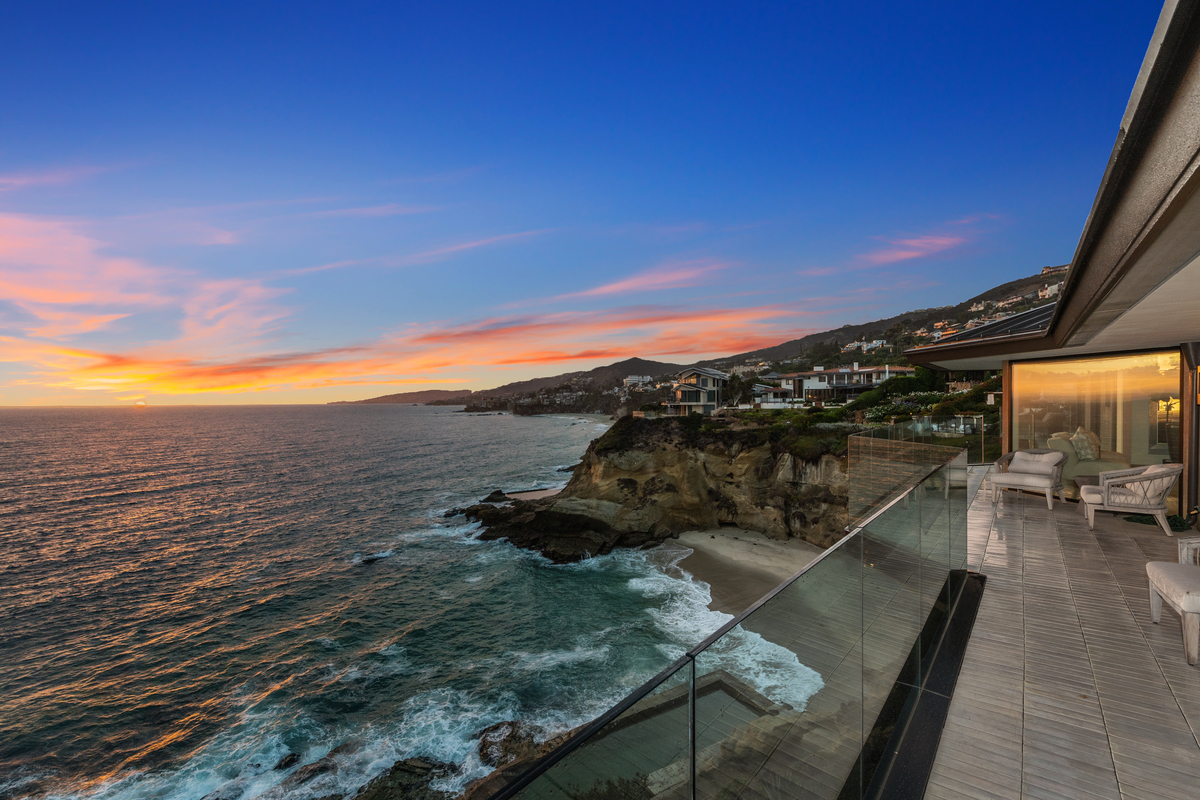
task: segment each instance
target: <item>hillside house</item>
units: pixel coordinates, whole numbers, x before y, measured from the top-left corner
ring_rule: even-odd
[[[713,369],[694,367],[685,370],[679,374],[673,386],[674,400],[666,404],[666,415],[685,416],[690,413],[711,414],[723,404],[722,391],[728,383],[729,374]]]
[[[828,402],[844,402],[855,398],[864,392],[874,388],[888,379],[898,375],[913,375],[916,371],[912,368],[886,365],[860,368],[856,362],[851,368],[826,369],[822,366],[810,371],[781,376],[784,385],[791,389],[794,397],[802,399],[807,402],[817,401]]]

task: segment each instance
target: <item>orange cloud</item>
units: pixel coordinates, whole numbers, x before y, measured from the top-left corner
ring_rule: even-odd
[[[25,382],[53,388],[106,393],[127,397],[135,393],[158,394],[234,393],[380,383],[444,383],[467,370],[617,360],[634,356],[694,356],[761,348],[811,331],[796,324],[803,316],[790,306],[767,306],[743,309],[711,308],[636,307],[585,313],[564,313],[488,319],[447,326],[417,326],[368,344],[306,352],[245,355],[241,357],[196,359],[159,350],[103,352],[4,338],[1,359],[29,364],[32,377]]]

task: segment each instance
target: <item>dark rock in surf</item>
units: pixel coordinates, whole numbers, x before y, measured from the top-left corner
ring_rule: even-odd
[[[390,770],[374,779],[353,796],[353,800],[449,800],[453,795],[429,788],[430,781],[452,774],[455,769],[454,765],[429,759],[419,758],[410,758],[395,763]]]
[[[293,766],[298,763],[301,757],[298,753],[290,752],[280,759],[273,768],[275,770],[284,770]]]
[[[464,510],[466,517],[484,524],[478,538],[485,541],[504,539],[519,547],[536,550],[556,563],[571,563],[610,552],[616,547],[639,547],[658,542],[661,537],[649,532],[624,532],[615,530],[603,521],[588,516],[557,511],[550,506],[553,498],[528,501],[517,500],[505,507],[479,503]]]
[[[495,490],[486,497],[482,502],[487,503],[504,503],[513,500],[501,490]]]
[[[488,766],[501,767],[516,761],[526,759],[537,755],[540,747],[531,732],[519,721],[508,721],[495,724],[480,732],[478,750],[481,761]]]

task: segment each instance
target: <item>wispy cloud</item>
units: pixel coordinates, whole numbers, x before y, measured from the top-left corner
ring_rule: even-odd
[[[699,285],[715,272],[725,269],[728,265],[720,262],[702,261],[664,264],[620,280],[597,286],[587,290],[557,296],[550,299],[555,301],[569,299],[603,297],[641,292],[656,291],[689,287]]]
[[[926,233],[890,237],[880,236],[870,237],[884,244],[859,254],[841,265],[814,267],[798,271],[799,275],[807,277],[820,277],[846,272],[884,266],[917,259],[925,258],[956,249],[977,240],[981,233],[978,227],[981,222],[1000,219],[998,214],[976,214],[945,222]]]
[[[862,254],[858,257],[870,265],[884,265],[927,256],[957,247],[968,240],[962,236],[938,235],[931,234],[909,238],[889,240],[880,238],[887,243],[884,247]]]
[[[308,267],[280,270],[273,273],[273,277],[290,277],[358,266],[395,267],[411,266],[438,261],[454,254],[481,248],[531,238],[549,232],[554,229],[542,229],[505,234],[486,238],[465,241],[411,254],[379,256],[360,259],[350,259],[335,261]]]
[[[435,206],[411,206],[392,203],[372,206],[334,209],[320,211],[308,212],[297,216],[316,217],[361,217],[374,218],[427,213],[438,210]]]
[[[398,262],[405,263],[416,263],[433,260],[443,256],[477,248],[535,237],[549,232],[554,229],[538,229],[495,236],[453,244],[409,256],[401,257]]]
[[[77,167],[66,167],[40,171],[4,174],[0,176],[0,192],[40,186],[65,184],[74,182],[109,170],[113,167],[99,166],[79,166]]]

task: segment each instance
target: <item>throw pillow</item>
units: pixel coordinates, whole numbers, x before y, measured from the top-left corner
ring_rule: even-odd
[[[1078,427],[1076,432],[1077,434],[1081,433],[1088,438],[1097,454],[1097,459],[1102,451],[1102,448],[1099,436],[1093,432],[1081,426]]]
[[[1082,432],[1078,432],[1069,439],[1075,451],[1079,461],[1090,461],[1097,460],[1099,453],[1098,447],[1093,444],[1092,439]]]

